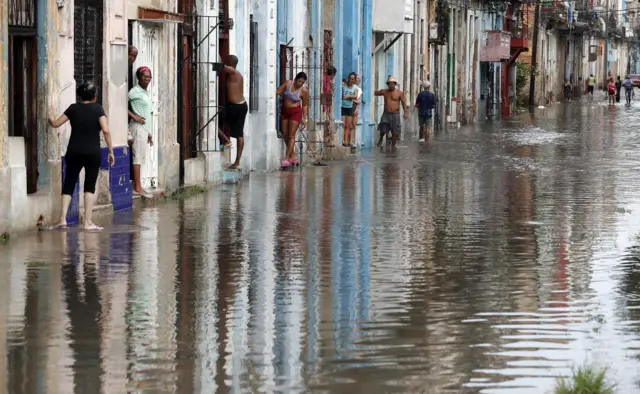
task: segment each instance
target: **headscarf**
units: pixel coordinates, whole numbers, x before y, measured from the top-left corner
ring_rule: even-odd
[[[137,69],[136,74],[137,77],[142,75],[144,72],[148,72],[152,77],[152,74],[150,68],[146,66],[142,66]]]

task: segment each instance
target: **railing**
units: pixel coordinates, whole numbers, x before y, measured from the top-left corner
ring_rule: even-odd
[[[184,103],[185,111],[190,118],[190,131],[189,141],[183,141],[190,144],[195,151],[200,152],[219,151],[218,131],[222,129],[223,115],[223,109],[218,105],[218,71],[215,66],[219,64],[218,41],[221,25],[217,16],[188,15],[185,19],[185,26],[193,31],[194,37],[194,44],[190,54],[184,57],[183,61],[189,64],[193,70],[192,75],[194,79],[192,99]]]
[[[322,48],[310,47],[292,47],[282,46],[280,56],[281,56],[279,85],[283,83],[287,80],[293,80],[299,72],[304,72],[307,76],[307,82],[305,86],[309,93],[309,130],[322,120],[322,110],[321,106],[322,90],[322,85],[324,74],[324,54]],[[281,104],[279,100],[278,105],[278,115],[279,113]]]

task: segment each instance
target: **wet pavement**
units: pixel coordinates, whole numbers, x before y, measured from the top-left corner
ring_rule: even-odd
[[[503,121],[439,133],[427,144],[407,143],[395,152],[368,152],[351,161],[286,173],[252,174],[249,180],[180,201],[171,200],[131,213],[119,213],[103,234],[74,231],[33,234],[15,238],[0,249],[0,333],[2,393],[212,393],[216,392],[421,393],[546,393],[554,387],[556,376],[569,374],[572,367],[590,363],[607,368],[620,393],[640,392],[640,215],[640,101],[631,108],[569,104]]]

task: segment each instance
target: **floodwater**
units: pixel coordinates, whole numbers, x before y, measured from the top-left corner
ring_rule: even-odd
[[[408,142],[394,152],[369,151],[350,161],[285,173],[254,174],[245,182],[179,201],[170,200],[107,220],[105,233],[51,232],[21,236],[0,247],[0,361],[1,391],[11,393],[287,393],[545,393],[553,389],[557,376],[570,375],[572,368],[587,364],[610,368],[608,375],[621,394],[640,391],[640,102],[632,108],[571,104],[520,115],[508,120],[442,132],[425,145]]]

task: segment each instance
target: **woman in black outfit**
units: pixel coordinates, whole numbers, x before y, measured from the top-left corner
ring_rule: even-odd
[[[63,228],[67,226],[66,217],[73,193],[81,171],[84,167],[85,173],[84,190],[85,196],[84,205],[85,209],[84,226],[85,230],[103,230],[92,222],[92,216],[95,190],[101,162],[100,132],[103,133],[108,149],[108,161],[111,166],[115,161],[110,134],[105,113],[101,105],[96,103],[97,89],[93,83],[85,82],[77,88],[77,93],[83,102],[71,104],[59,118],[49,117],[49,123],[51,127],[58,128],[70,120],[71,134],[65,157],[66,171],[64,178],[62,192],[62,206],[60,222],[52,228]]]

